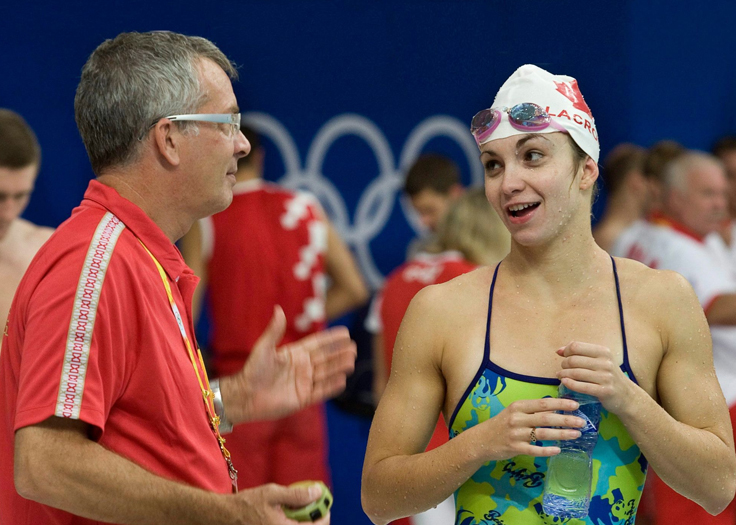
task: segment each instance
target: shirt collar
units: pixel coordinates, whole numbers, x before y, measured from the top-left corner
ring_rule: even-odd
[[[695,240],[700,243],[704,243],[704,237],[672,218],[660,212],[655,212],[650,215],[648,220],[653,224],[670,228],[682,234]]]
[[[96,180],[91,180],[83,198],[101,206],[119,218],[156,258],[172,280],[177,282],[180,276],[193,273],[185,263],[178,249],[168,238],[157,224],[139,207],[119,194],[115,189]]]
[[[447,262],[462,261],[464,258],[461,252],[453,250],[448,250],[440,253],[418,252],[413,258],[413,260],[424,262]]]

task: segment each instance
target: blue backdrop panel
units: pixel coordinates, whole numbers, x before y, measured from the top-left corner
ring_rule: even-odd
[[[170,29],[211,38],[240,66],[241,80],[234,88],[244,111],[254,113],[266,137],[268,178],[315,190],[340,230],[353,247],[370,284],[378,287],[383,276],[403,260],[404,246],[419,228],[399,196],[403,171],[420,152],[432,150],[448,154],[459,162],[465,183],[481,183],[482,175],[473,144],[466,131],[470,116],[491,103],[496,89],[515,68],[527,62],[576,76],[597,118],[606,149],[627,135],[628,114],[612,101],[626,93],[626,6],[577,6],[571,2],[557,2],[554,10],[544,1],[510,4],[499,2],[221,2],[217,9],[203,10],[194,2],[76,4],[60,9],[47,1],[15,7],[3,16],[0,103],[21,112],[37,131],[44,151],[44,163],[36,194],[26,215],[33,221],[56,226],[78,201],[91,175],[73,120],[73,96],[82,63],[98,43],[124,30]],[[604,76],[595,70],[598,64],[606,64]]]

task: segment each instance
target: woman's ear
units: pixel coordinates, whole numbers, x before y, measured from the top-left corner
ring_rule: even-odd
[[[593,187],[599,176],[599,168],[596,162],[592,158],[588,156],[583,166],[582,174],[579,187],[582,191],[587,190]]]

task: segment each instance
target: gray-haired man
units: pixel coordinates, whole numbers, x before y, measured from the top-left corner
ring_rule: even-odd
[[[0,356],[0,522],[87,524],[88,520],[117,523],[232,523],[289,524],[281,506],[302,507],[317,498],[317,487],[288,488],[271,485],[236,493],[236,473],[218,428],[220,423],[277,417],[340,392],[353,365],[356,350],[344,329],[324,332],[276,350],[285,322],[279,309],[242,372],[209,384],[194,340],[190,302],[197,280],[173,244],[198,219],[224,209],[230,204],[238,158],[248,154],[250,146],[239,130],[239,111],[230,80],[237,75],[230,61],[208,40],[165,32],[123,34],[98,46],[84,67],[75,102],[76,119],[97,179],[91,182],[83,200],[29,268],[14,300]]]

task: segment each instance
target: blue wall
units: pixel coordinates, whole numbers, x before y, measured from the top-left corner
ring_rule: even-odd
[[[479,166],[465,129],[472,114],[491,104],[496,89],[517,66],[529,62],[576,77],[597,121],[603,156],[617,143],[630,140],[647,147],[660,138],[675,138],[690,147],[708,148],[721,133],[736,132],[735,61],[732,22],[736,17],[736,4],[722,0],[704,4],[681,1],[610,2],[433,0],[253,1],[220,0],[206,5],[192,1],[60,2],[41,1],[0,5],[0,104],[24,115],[38,135],[45,155],[36,193],[25,217],[42,224],[57,226],[77,203],[92,175],[73,120],[73,97],[80,70],[89,53],[103,40],[123,31],[165,29],[209,37],[240,65],[241,79],[235,88],[241,106],[266,135],[268,178],[311,188],[319,194],[340,230],[356,251],[363,269],[373,284],[402,261],[406,243],[416,230],[398,196],[402,168],[423,149],[448,153],[460,163],[465,182],[480,181]],[[334,468],[338,469],[334,523],[361,523],[356,487],[368,423],[330,409]],[[600,215],[606,192],[594,210]]]

